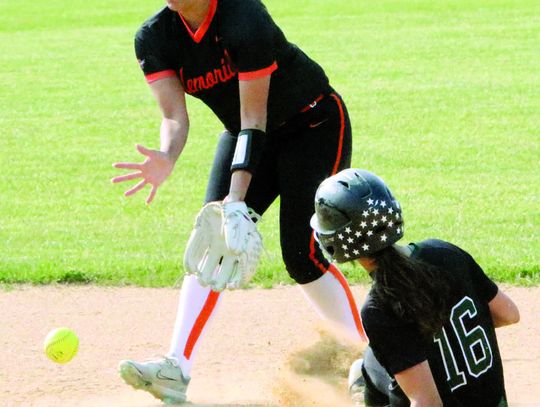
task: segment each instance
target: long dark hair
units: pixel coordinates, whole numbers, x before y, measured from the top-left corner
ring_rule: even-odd
[[[422,334],[427,338],[431,337],[442,328],[443,324],[448,319],[452,299],[451,296],[453,281],[449,273],[443,273],[438,269],[426,263],[406,256],[400,252],[392,245],[372,255],[375,261],[375,269],[372,273],[373,283],[371,292],[374,298],[403,319],[417,324]]]

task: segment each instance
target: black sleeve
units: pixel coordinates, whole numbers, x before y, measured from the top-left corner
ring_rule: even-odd
[[[365,330],[369,340],[369,344],[380,363],[393,375],[412,367],[426,360],[428,356],[429,344],[421,335],[415,324],[404,322],[389,313],[377,308],[367,307],[362,308],[362,319]]]
[[[166,51],[163,45],[164,41],[159,40],[157,33],[145,26],[143,26],[137,32],[134,43],[136,56],[140,66],[144,74],[147,78],[153,74],[166,73],[174,74],[174,68],[168,61],[166,57]]]
[[[462,250],[467,262],[471,275],[472,280],[477,292],[481,299],[488,303],[495,297],[498,291],[498,287],[485,273],[470,254]]]
[[[241,12],[233,13],[235,12],[228,13],[229,19],[226,25],[227,34],[225,34],[229,53],[232,61],[239,73],[257,72],[272,67],[276,60],[274,41],[276,34],[280,33],[279,28],[276,26],[264,5],[257,0],[244,1]]]

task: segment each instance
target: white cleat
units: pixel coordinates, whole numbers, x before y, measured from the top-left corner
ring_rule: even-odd
[[[190,378],[185,378],[178,363],[175,359],[167,357],[161,358],[144,362],[137,362],[130,360],[125,360],[121,361],[118,368],[120,375],[126,383],[136,389],[141,389],[147,391],[157,398],[168,404],[176,404],[186,402],[186,391]]]
[[[363,359],[359,359],[354,361],[350,369],[348,379],[349,392],[352,400],[355,406],[363,406],[364,398],[365,382],[363,377],[362,372]]]

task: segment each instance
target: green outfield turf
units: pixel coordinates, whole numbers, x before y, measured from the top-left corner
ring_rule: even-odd
[[[382,175],[400,200],[405,211],[406,241],[435,237],[452,241],[472,253],[495,280],[521,284],[539,284],[540,275],[540,5],[537,0],[511,1],[423,1],[267,0],[268,7],[289,38],[321,64],[348,105],[354,132],[353,166],[363,167]],[[159,1],[75,0],[24,3],[0,0],[0,283],[93,282],[103,284],[173,285],[182,275],[182,253],[196,213],[200,207],[220,125],[199,101],[189,100],[191,127],[189,143],[171,178],[163,185],[150,208],[143,204],[147,191],[126,200],[122,194],[127,185],[112,185],[109,178],[123,173],[110,167],[113,161],[140,160],[134,148],[136,142],[156,149],[160,116],[133,55],[133,35],[139,24],[163,3]],[[278,246],[277,205],[272,206],[260,227],[270,255],[264,258],[254,282],[264,286],[291,281],[284,270]],[[366,280],[361,268],[346,267],[345,271],[353,282]]]

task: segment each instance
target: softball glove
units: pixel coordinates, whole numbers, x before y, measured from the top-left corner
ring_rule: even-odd
[[[261,237],[252,218],[259,218],[256,214],[250,212],[244,202],[234,202],[223,204],[219,202],[212,202],[205,205],[198,214],[184,254],[184,266],[186,273],[196,275],[202,286],[209,286],[215,291],[221,291],[226,288],[238,288],[249,282],[256,270],[263,247]]]

